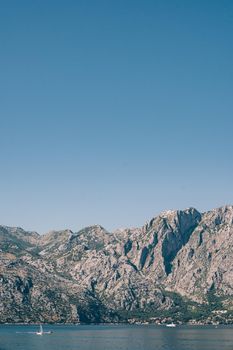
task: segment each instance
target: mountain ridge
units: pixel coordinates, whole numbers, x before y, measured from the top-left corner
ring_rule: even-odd
[[[221,307],[228,315],[227,319],[229,323],[233,306],[233,270],[231,266],[233,259],[233,206],[228,205],[202,213],[192,207],[182,210],[164,211],[145,223],[142,227],[121,229],[109,232],[100,225],[92,225],[75,232],[69,230],[51,231],[43,235],[25,231],[21,228],[12,228],[8,226],[0,226],[0,292],[2,296],[0,303],[0,322],[116,322],[122,319],[126,320],[136,313],[140,317],[154,317],[160,313],[184,319],[189,313],[191,320],[206,304],[210,305],[208,317],[214,317],[212,313],[214,305],[209,303],[209,295],[221,301]]]

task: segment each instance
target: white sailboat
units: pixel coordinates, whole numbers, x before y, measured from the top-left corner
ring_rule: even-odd
[[[39,335],[50,334],[53,332],[51,331],[44,332],[43,329],[42,325],[40,325],[40,329],[37,333],[36,331],[36,335]]]
[[[44,331],[43,333],[43,329],[42,325],[40,325],[40,329],[37,333],[36,331],[36,335],[43,335]]]

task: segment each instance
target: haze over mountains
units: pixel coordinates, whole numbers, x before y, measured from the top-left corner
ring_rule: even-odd
[[[221,310],[231,318],[233,303],[233,206],[225,206],[202,214],[193,208],[182,210],[164,212],[153,218],[141,228],[120,229],[110,233],[98,225],[87,227],[76,233],[69,230],[50,232],[42,236],[34,232],[27,232],[20,228],[0,226],[0,322],[116,322],[138,314],[150,317],[175,311],[178,316],[184,312],[183,307],[196,314],[199,307],[210,305],[209,313],[216,311],[216,302],[213,307],[213,299],[221,304]]]

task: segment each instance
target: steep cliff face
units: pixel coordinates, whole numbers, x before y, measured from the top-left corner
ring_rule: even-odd
[[[141,229],[135,232],[135,231],[130,234],[128,244],[131,242],[132,247],[128,247],[126,254],[139,270],[145,274],[153,273],[156,281],[161,281],[165,279],[167,275],[171,273],[172,262],[179,251],[188,241],[193,231],[196,227],[201,219],[201,214],[193,208],[182,211],[168,211],[163,213],[149,222]]]
[[[233,206],[227,206],[206,213],[202,215],[202,219],[193,232],[187,244],[176,256],[174,260],[172,272],[167,281],[168,286],[182,295],[201,301],[209,290],[214,289],[218,295],[233,295],[233,268],[232,264],[233,260]]]
[[[186,298],[200,302],[205,302],[207,293],[212,290],[218,296],[229,298],[233,295],[233,270],[232,266],[233,256],[233,206],[227,206],[202,214],[192,207],[182,211],[171,211],[163,212],[140,228],[120,230],[110,233],[98,225],[88,227],[76,233],[69,230],[61,231],[53,231],[43,236],[17,228],[0,227],[0,294],[0,322],[40,321],[63,322],[94,322],[118,320],[117,311],[122,310],[134,311],[157,310],[168,310],[177,304],[171,292],[175,292]]]

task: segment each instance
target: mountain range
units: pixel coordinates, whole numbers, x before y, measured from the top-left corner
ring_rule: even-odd
[[[61,322],[126,322],[130,321],[173,320],[180,322],[187,321],[229,323],[233,322],[233,206],[229,205],[202,213],[193,208],[163,212],[146,223],[143,227],[137,228],[120,229],[110,233],[99,225],[89,226],[75,233],[70,230],[53,231],[41,236],[35,232],[28,232],[20,228],[0,226],[0,323]]]

